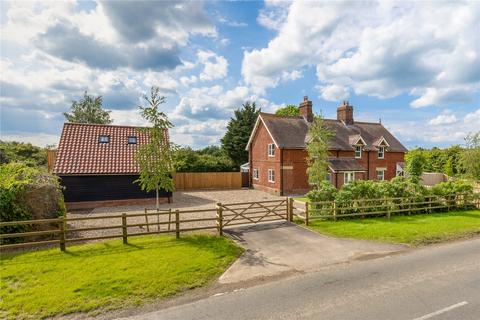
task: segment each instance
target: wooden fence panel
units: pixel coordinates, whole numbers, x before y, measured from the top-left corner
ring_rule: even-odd
[[[176,190],[191,190],[214,189],[240,189],[242,186],[242,177],[241,172],[190,172],[186,173],[182,172],[180,173],[176,173],[174,177],[174,182]]]
[[[47,150],[47,168],[50,173],[53,169],[55,162],[56,158],[57,150]]]

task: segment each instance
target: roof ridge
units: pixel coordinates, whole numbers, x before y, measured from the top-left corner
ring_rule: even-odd
[[[263,115],[270,116],[280,118],[297,119],[303,119],[303,117],[301,116],[296,116],[280,115],[275,114],[271,113],[261,112],[258,114]]]
[[[66,122],[65,121],[64,126],[68,125],[95,126],[115,127],[122,128],[120,127],[129,128],[150,128],[152,127],[144,126],[140,126],[126,125],[108,124],[102,124],[84,123],[78,123],[70,122]]]

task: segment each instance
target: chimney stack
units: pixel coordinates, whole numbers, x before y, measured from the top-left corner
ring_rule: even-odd
[[[352,125],[354,124],[353,113],[353,106],[349,105],[349,102],[344,100],[342,104],[337,108],[337,120],[343,121],[342,122],[346,125]]]
[[[308,100],[308,96],[304,96],[303,101],[300,103],[299,108],[300,115],[307,121],[309,122],[313,122],[313,116],[312,105],[312,101]]]

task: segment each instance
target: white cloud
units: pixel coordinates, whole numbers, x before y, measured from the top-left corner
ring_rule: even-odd
[[[433,125],[439,125],[452,124],[458,122],[458,120],[455,114],[454,114],[449,110],[447,110],[440,114],[434,118],[429,120],[428,124]]]
[[[228,61],[222,56],[220,56],[211,51],[200,50],[197,54],[199,62],[204,66],[203,70],[199,77],[202,80],[206,81],[224,78],[227,74],[228,66]]]
[[[282,73],[282,80],[285,81],[294,81],[299,79],[303,76],[302,72],[297,70],[290,71],[292,72],[284,71]]]
[[[476,128],[474,129],[478,130],[478,128],[480,125],[480,108],[475,111],[471,113],[468,113],[464,118],[464,123],[469,124],[476,126]]]
[[[480,42],[477,37],[480,26],[480,2],[445,2],[441,4],[425,2],[408,3],[390,2],[313,2],[299,1],[291,4],[286,17],[278,17],[275,23],[269,22],[265,25],[278,29],[278,35],[270,41],[267,47],[244,52],[242,74],[245,82],[260,93],[269,88],[277,86],[282,77],[284,71],[312,65],[316,66],[319,85],[323,87],[335,86],[350,88],[357,94],[385,98],[393,97],[406,92],[417,98],[411,105],[417,107],[431,105],[448,105],[471,101],[471,97],[480,88]],[[259,18],[264,18],[265,14],[261,12]]]
[[[337,85],[329,85],[325,86],[318,86],[317,89],[319,89],[322,98],[328,101],[337,101],[341,100],[346,99],[350,96],[349,95],[348,89],[343,86]]]

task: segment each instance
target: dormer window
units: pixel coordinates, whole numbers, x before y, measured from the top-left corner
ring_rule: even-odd
[[[135,136],[129,136],[128,139],[128,144],[137,144],[137,137]]]
[[[362,156],[362,146],[358,145],[356,146],[355,147],[355,157],[356,159],[360,159]]]
[[[268,156],[270,157],[274,157],[275,155],[275,146],[272,142],[272,144],[268,144]]]
[[[103,144],[109,143],[109,136],[107,135],[99,135],[98,141],[100,142],[98,143],[105,143]]]
[[[378,148],[378,158],[380,159],[384,159],[385,153],[385,147],[382,146]]]

